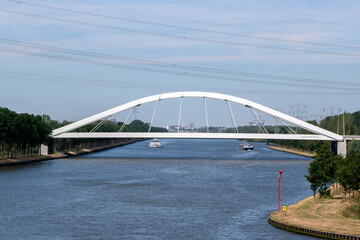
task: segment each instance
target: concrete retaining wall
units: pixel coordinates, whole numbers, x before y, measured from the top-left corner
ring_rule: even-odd
[[[272,225],[278,228],[302,234],[331,239],[343,239],[356,240],[360,240],[360,236],[357,236],[342,234],[333,233],[329,232],[321,231],[299,227],[294,226],[278,222],[274,220],[269,216],[268,222]]]

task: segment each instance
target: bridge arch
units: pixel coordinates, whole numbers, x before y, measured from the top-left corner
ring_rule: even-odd
[[[186,91],[184,92],[174,92],[159,94],[135,100],[110,109],[75,122],[57,129],[53,130],[52,136],[55,138],[60,138],[71,137],[70,131],[91,123],[104,119],[110,116],[146,103],[173,98],[209,98],[227,101],[242,105],[249,108],[262,112],[268,115],[307,130],[315,134],[316,135],[301,135],[301,138],[292,136],[289,134],[276,134],[279,135],[287,135],[287,138],[280,138],[274,134],[264,134],[265,136],[253,134],[249,137],[249,134],[245,135],[240,133],[236,134],[230,134],[225,137],[220,138],[224,138],[273,139],[298,139],[319,140],[340,141],[344,141],[344,137],[288,115],[252,101],[234,96],[211,92]],[[119,134],[98,134],[97,137],[113,137],[120,136]],[[83,133],[77,133],[77,137],[92,137],[89,134]],[[178,133],[177,137],[184,138],[189,137],[189,135],[182,135]],[[158,136],[154,133],[148,137],[161,137],[162,135]],[[136,134],[128,134],[128,137],[137,136]],[[197,137],[203,138],[207,138],[200,134]],[[212,139],[217,137],[211,136]],[[71,136],[75,137],[75,133]]]

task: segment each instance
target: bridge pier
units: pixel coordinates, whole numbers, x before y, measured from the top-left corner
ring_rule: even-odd
[[[53,146],[52,144],[50,145],[41,144],[40,149],[40,154],[42,155],[46,155],[53,154],[54,152]]]
[[[346,157],[347,153],[347,144],[346,140],[342,141],[332,141],[331,144],[331,150],[336,154]]]

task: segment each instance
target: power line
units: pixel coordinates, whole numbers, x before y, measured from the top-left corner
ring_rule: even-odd
[[[226,45],[239,46],[251,47],[276,50],[289,51],[308,53],[314,53],[321,54],[342,56],[353,57],[360,57],[360,54],[347,53],[341,52],[325,51],[319,50],[301,49],[284,47],[270,46],[266,45],[236,42],[220,40],[214,40],[202,38],[188,36],[184,36],[171,34],[148,31],[111,26],[94,23],[90,23],[79,21],[59,18],[40,15],[20,12],[11,10],[0,9],[0,11],[14,14],[51,20],[70,23],[95,27],[120,31],[134,32],[135,33],[150,35],[154,35],[173,38],[184,40],[188,40],[201,42],[205,42],[209,43]]]
[[[262,12],[250,10],[242,10],[234,8],[228,8],[230,7],[216,5],[203,3],[195,2],[194,1],[180,0],[183,2],[188,2],[188,3],[196,5],[209,7],[223,9],[234,11],[247,12],[254,13],[259,15],[263,15],[272,16],[283,18],[298,20],[307,21],[316,22],[324,24],[335,25],[344,26],[353,28],[360,29],[360,26],[355,25],[345,24],[335,22],[331,22],[315,19],[306,18],[302,18],[291,16],[280,15],[266,12]]]
[[[270,37],[260,36],[256,36],[244,34],[227,32],[199,28],[182,26],[170,24],[166,24],[134,19],[114,16],[104,15],[105,14],[94,13],[83,11],[70,9],[40,4],[26,2],[14,0],[1,0],[6,1],[14,2],[18,4],[26,5],[44,8],[49,9],[58,10],[67,12],[92,16],[105,18],[110,19],[130,22],[143,24],[164,27],[179,29],[183,30],[187,30],[218,34],[225,35],[236,36],[248,38],[257,39],[277,41],[284,42],[301,44],[310,45],[324,46],[328,47],[345,48],[360,49],[360,46],[340,45],[336,44],[320,43],[316,42],[295,40]]]
[[[109,87],[137,89],[170,89],[172,90],[182,88],[180,89],[185,89],[194,90],[194,87],[184,87],[181,83],[181,86],[158,84],[150,84],[142,83],[141,85],[137,84],[133,84],[119,81],[102,80],[87,78],[77,78],[73,77],[59,76],[31,73],[22,72],[6,71],[1,71],[0,75],[0,79],[9,79],[21,81],[42,82],[49,83],[79,85],[94,86]],[[220,88],[222,90],[231,92],[235,92],[245,94],[251,94],[258,93],[268,95],[336,95],[349,94],[342,92],[316,92],[312,91],[308,92],[302,91],[274,91],[270,90],[248,89]],[[219,91],[219,88],[202,87],[197,90],[202,90]],[[356,95],[360,94],[360,91],[352,94]]]
[[[241,25],[237,25],[226,23],[213,22],[196,19],[196,23],[203,23],[208,24],[221,26],[232,27],[247,29],[252,30],[258,30],[264,32],[268,32],[285,34],[293,36],[296,33],[292,33],[281,30],[273,30],[251,26]],[[317,36],[317,38],[329,40],[337,40],[344,41],[359,42],[359,40],[355,39],[347,39],[335,37],[333,37]],[[177,19],[185,21],[189,21],[189,19],[176,16],[172,16],[161,14],[154,14],[152,11],[150,14],[153,16],[167,17],[168,18]],[[139,11],[138,8],[136,11],[127,9],[126,11],[129,12],[147,14],[150,12]],[[92,5],[97,7],[99,5]],[[81,3],[78,1],[74,1],[79,3]]]
[[[275,85],[280,85],[296,87],[318,88],[323,89],[330,89],[348,91],[352,91],[350,93],[356,92],[360,91],[359,89],[353,88],[346,88],[332,87],[328,87],[320,85],[309,85],[293,84],[273,82],[261,81],[262,80],[245,79],[233,78],[201,74],[185,72],[168,71],[155,69],[151,69],[142,67],[125,65],[118,65],[114,63],[109,63],[103,62],[96,60],[76,58],[74,57],[57,56],[41,53],[28,52],[12,49],[14,50],[4,49],[8,52],[19,53],[23,53],[35,56],[47,57],[48,58],[59,59],[79,62],[86,63],[102,65],[113,67],[118,67],[127,69],[147,71],[150,72],[164,73],[181,76],[195,77],[208,79],[232,81],[250,83],[258,83]]]
[[[204,78],[252,83],[273,84],[289,86],[295,87],[296,86],[312,88],[318,88],[333,89],[347,91],[358,91],[358,89],[353,86],[360,86],[360,83],[346,82],[340,82],[334,81],[283,76],[264,74],[250,73],[213,68],[203,67],[197,67],[188,65],[172,64],[157,61],[122,57],[118,56],[71,49],[51,46],[47,45],[30,43],[0,38],[0,43],[6,44],[9,47],[1,48],[4,51],[44,57],[58,59],[94,64],[104,65],[114,67],[163,73]],[[250,79],[248,77],[254,78],[267,79],[274,79],[265,81],[264,80]],[[246,78],[238,78],[239,75],[245,76]],[[236,76],[236,78],[227,77],[227,75],[232,76]],[[213,73],[217,75],[211,75],[208,73]],[[352,86],[350,87],[344,87],[344,85]],[[328,85],[338,85],[333,87]],[[323,85],[314,85],[314,83],[319,84]],[[127,65],[130,64],[137,64],[135,65]]]

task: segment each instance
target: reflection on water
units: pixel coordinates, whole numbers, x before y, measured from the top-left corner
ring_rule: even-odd
[[[1,233],[2,239],[276,239],[312,239],[302,235],[298,235],[277,229],[267,223],[268,214],[277,209],[277,186],[278,170],[284,170],[282,184],[282,203],[289,205],[311,195],[308,184],[303,176],[311,159],[267,149],[265,143],[254,143],[255,151],[248,152],[237,149],[238,140],[169,140],[161,140],[163,148],[148,148],[148,141],[145,141],[76,158],[56,160],[27,166],[0,169]]]

